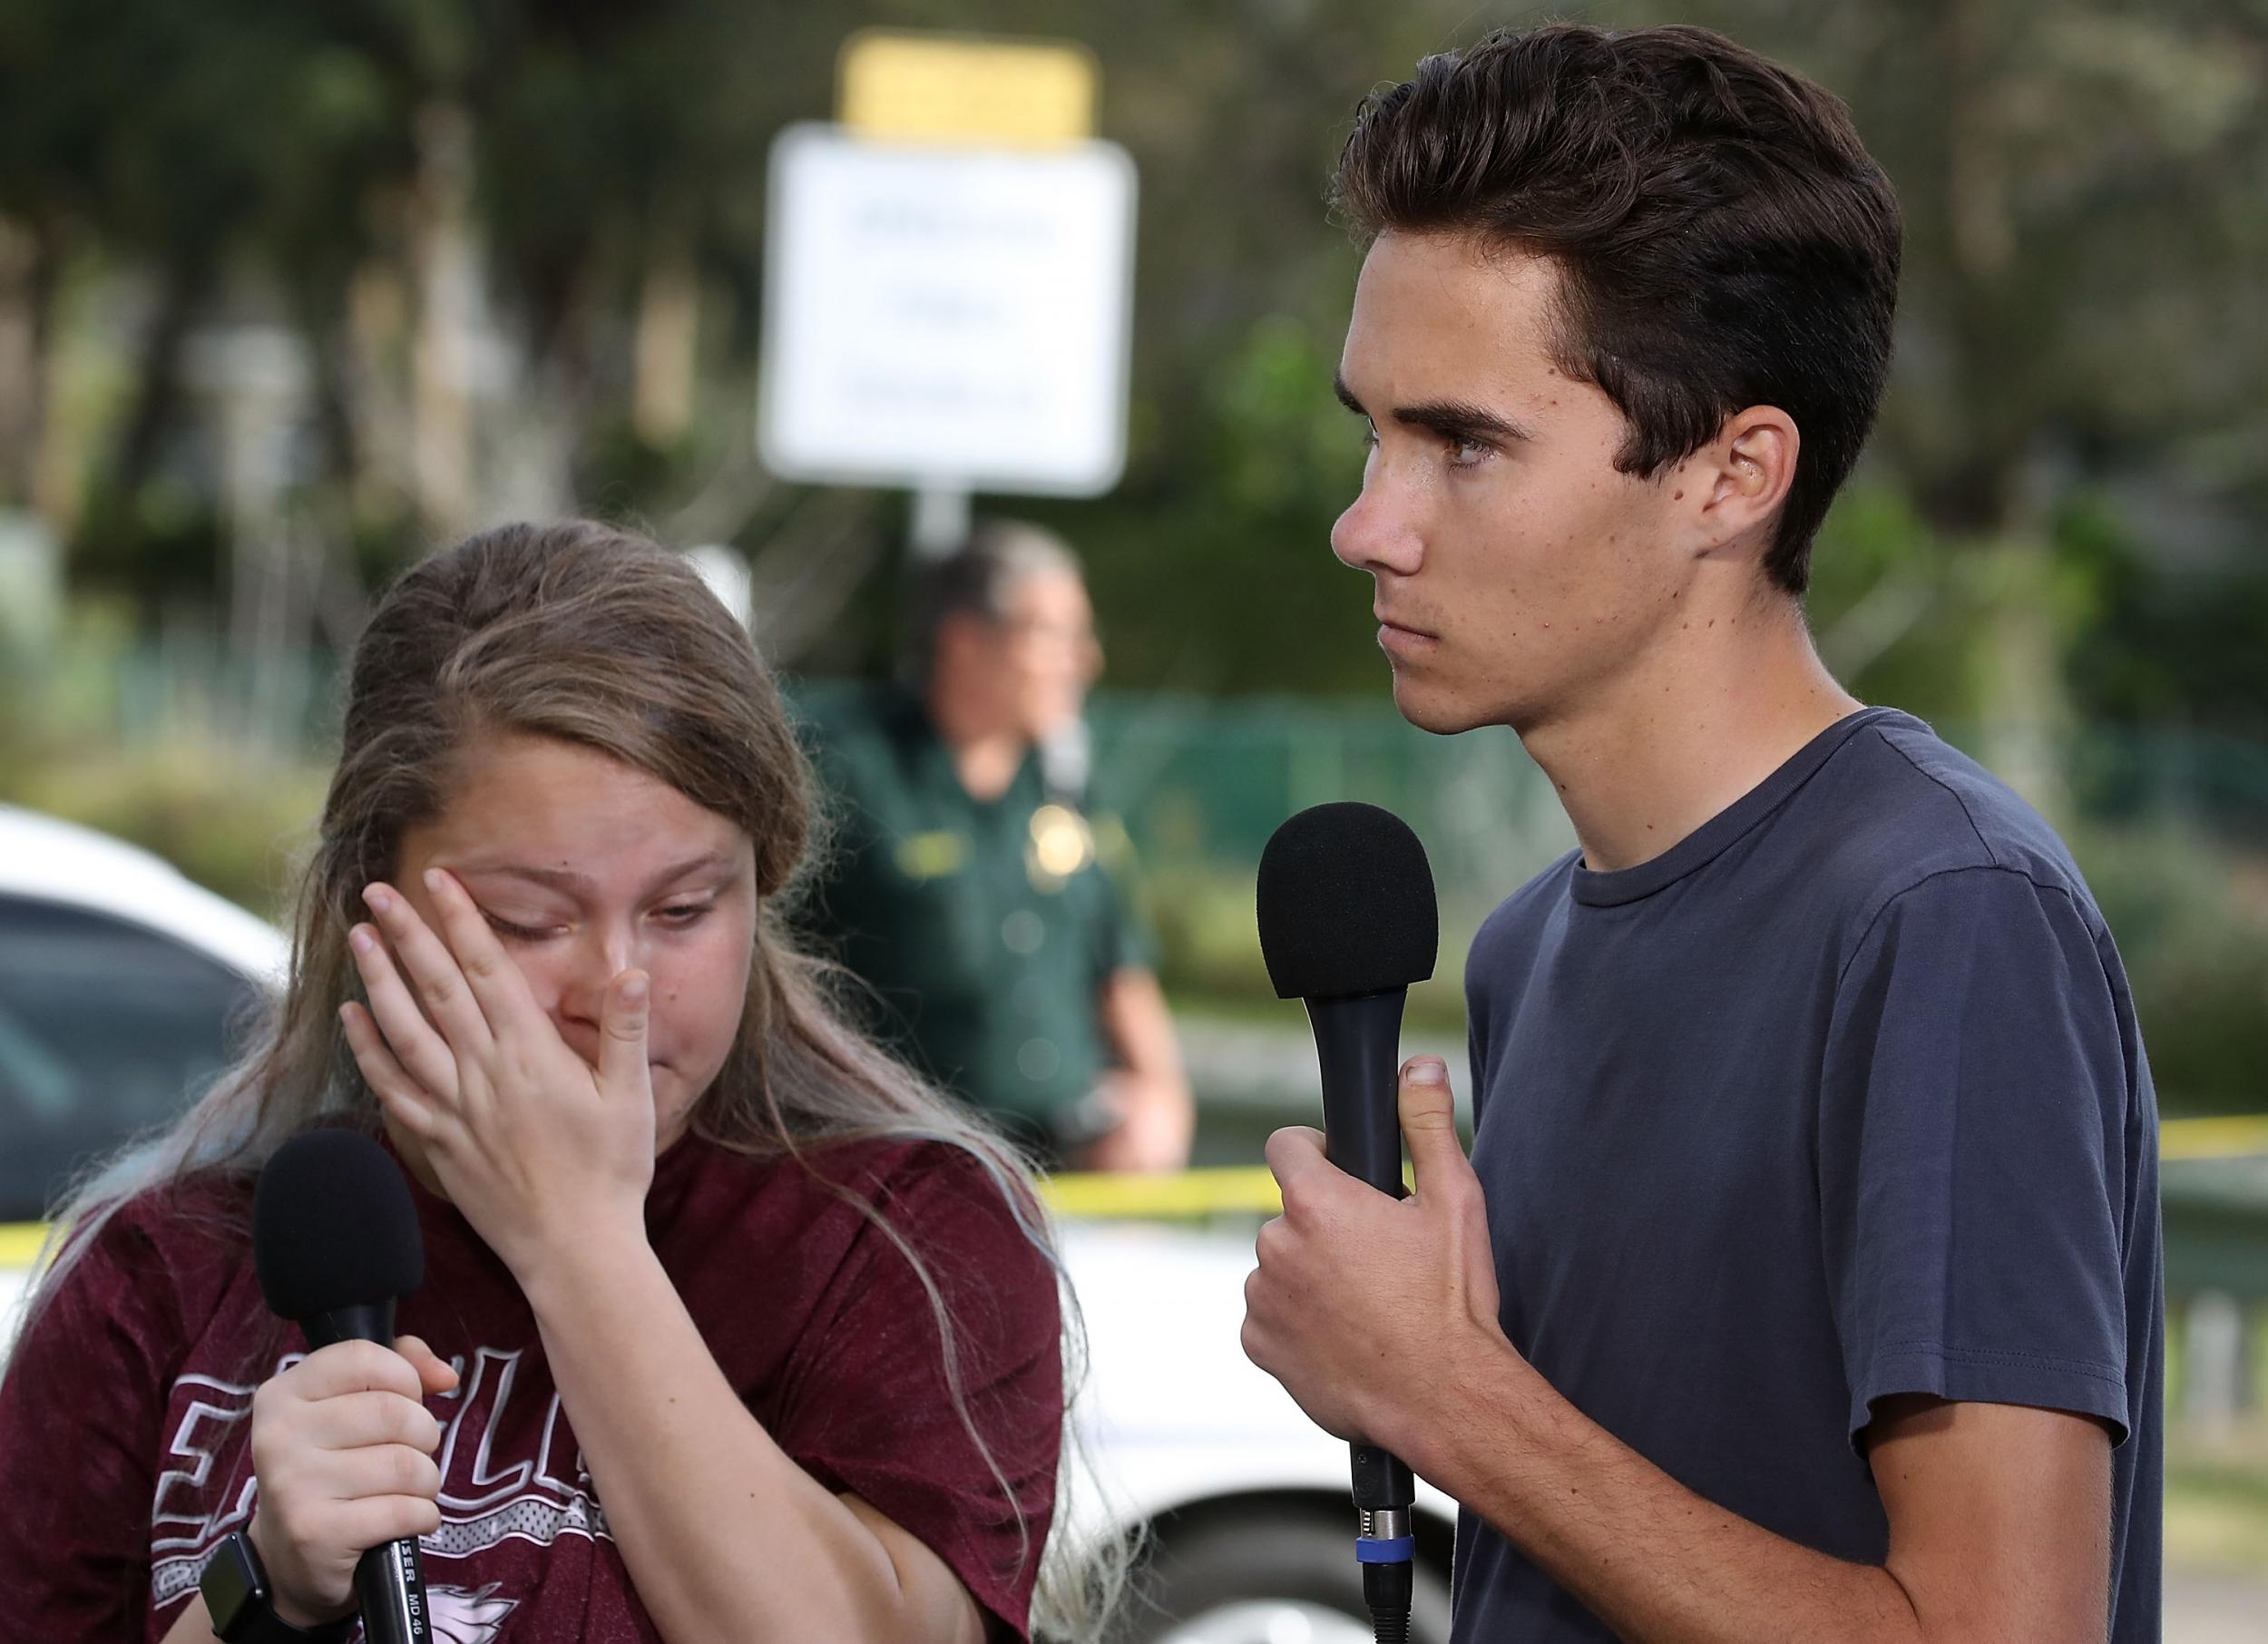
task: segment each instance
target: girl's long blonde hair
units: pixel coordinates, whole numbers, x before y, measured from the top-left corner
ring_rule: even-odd
[[[738,824],[754,843],[759,915],[740,1031],[718,1077],[694,1105],[689,1129],[713,1144],[758,1160],[797,1159],[829,1142],[884,1139],[934,1140],[963,1150],[982,1164],[1035,1245],[1061,1270],[1028,1166],[995,1135],[861,1032],[836,1001],[844,982],[836,968],[798,948],[778,909],[811,855],[817,808],[811,774],[776,687],[747,632],[682,559],[643,538],[599,523],[499,526],[426,559],[404,575],[378,604],[354,652],[339,758],[297,899],[288,980],[245,1052],[175,1124],[122,1152],[78,1188],[57,1211],[58,1246],[34,1292],[26,1327],[112,1212],[141,1191],[207,1170],[252,1175],[286,1140],[312,1124],[348,1120],[376,1130],[379,1114],[339,1028],[338,1006],[357,993],[347,934],[363,917],[362,887],[392,877],[403,832],[441,814],[455,760],[476,738],[503,731],[547,736],[606,753]],[[1058,1555],[1042,1570],[1032,1620],[1055,1637],[1092,1638],[1114,1580]],[[1015,1500],[963,1396],[953,1323],[919,1250],[860,1195],[816,1177],[867,1217],[907,1257],[928,1295],[942,1338],[947,1385],[963,1423],[1013,1510]],[[1080,1344],[1075,1303],[1064,1286],[1066,1343]],[[1080,1379],[1077,1350],[1066,1354],[1068,1382]]]

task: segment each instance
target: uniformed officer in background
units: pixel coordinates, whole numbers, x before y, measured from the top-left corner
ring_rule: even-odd
[[[1057,537],[1031,524],[986,522],[959,551],[920,573],[913,615],[915,661],[911,686],[881,689],[815,727],[812,751],[833,796],[834,837],[826,867],[806,898],[806,923],[877,996],[879,1027],[921,1066],[1057,1168],[1164,1171],[1187,1165],[1195,1111],[1166,1003],[1129,909],[1097,853],[1097,829],[1084,808],[1082,698],[1101,667],[1090,606],[1076,558]]]

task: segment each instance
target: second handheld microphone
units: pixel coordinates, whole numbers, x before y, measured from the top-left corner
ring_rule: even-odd
[[[1432,879],[1421,842],[1402,819],[1377,807],[1343,801],[1301,811],[1278,827],[1264,851],[1257,877],[1256,913],[1264,957],[1277,996],[1303,998],[1317,1044],[1329,1161],[1382,1192],[1402,1196],[1402,1142],[1398,1109],[1398,1042],[1407,988],[1432,974],[1438,949],[1438,911]],[[1379,1446],[1357,1440],[1350,1445],[1359,1561],[1379,1644],[1406,1639],[1414,1580],[1413,1479],[1406,1463]]]

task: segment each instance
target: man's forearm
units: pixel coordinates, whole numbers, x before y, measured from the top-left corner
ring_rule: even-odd
[[[1839,1561],[1774,1534],[1692,1492],[1579,1411],[1508,1347],[1478,1350],[1423,1391],[1381,1438],[1426,1477],[1510,1538],[1528,1557],[1631,1644],[1931,1644],[1907,1592],[1886,1569]]]
[[[1143,1081],[1188,1097],[1188,1081],[1166,999],[1153,973],[1130,965],[1111,973],[1103,984],[1098,1005],[1105,1037],[1117,1062]]]
[[[1187,1164],[1195,1122],[1194,1105],[1166,1002],[1154,975],[1145,970],[1128,966],[1111,974],[1099,995],[1098,1007],[1106,1040],[1121,1070],[1106,1081],[1106,1088],[1119,1107],[1122,1123],[1090,1151],[1085,1168],[1123,1169],[1171,1169]]]

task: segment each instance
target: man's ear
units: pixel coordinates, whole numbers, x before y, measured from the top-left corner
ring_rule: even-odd
[[[1776,407],[1758,405],[1741,411],[1726,420],[1715,440],[1686,460],[1683,487],[1697,507],[1692,516],[1701,532],[1701,552],[1711,553],[1756,538],[1770,529],[1794,480],[1801,438],[1793,417]]]

